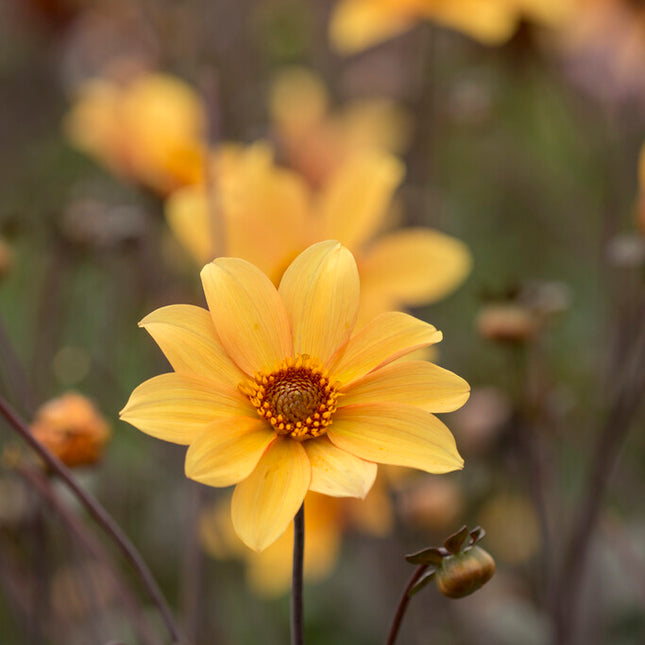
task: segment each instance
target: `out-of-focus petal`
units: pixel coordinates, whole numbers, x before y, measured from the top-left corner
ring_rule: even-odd
[[[392,404],[370,404],[345,407],[336,412],[333,423],[328,430],[329,439],[338,447],[364,459],[381,463],[410,467],[437,474],[457,470],[463,468],[463,460],[458,453],[453,435],[444,424],[431,414],[411,406]]]
[[[383,220],[394,193],[404,176],[404,166],[397,158],[384,152],[365,150],[351,156],[338,167],[324,188],[316,205],[321,224],[320,236],[324,238],[337,239],[351,250],[362,244],[376,232]]]
[[[291,334],[286,309],[275,287],[263,272],[248,262],[237,258],[219,258],[204,267],[201,274],[204,289],[216,332],[229,356],[249,375],[255,375],[258,371],[269,372],[286,357],[292,354]]]
[[[303,501],[311,480],[311,466],[304,448],[299,442],[290,439],[278,438],[263,455],[255,469],[248,478],[238,484],[235,489],[232,500],[232,520],[236,531],[243,542],[256,551],[261,551],[275,541],[285,530],[299,509]]]
[[[270,108],[272,116],[280,128],[294,134],[315,126],[325,117],[328,106],[328,96],[325,86],[318,77],[304,67],[291,67],[281,71],[274,81],[271,89],[270,102]]]
[[[413,351],[441,341],[443,334],[430,324],[400,312],[389,312],[378,316],[351,339],[345,348],[340,350],[330,361],[329,370],[333,380],[339,381],[345,386],[356,379]]]
[[[207,485],[218,487],[223,487],[238,483],[249,475],[257,465],[261,457],[277,436],[265,421],[257,418],[238,417],[217,420],[208,425],[189,447],[186,456],[185,468],[186,476]]]
[[[255,416],[255,411],[246,397],[231,387],[225,387],[216,381],[210,381],[183,374],[171,373],[157,376],[144,382],[133,391],[125,407],[120,413],[121,419],[154,437],[178,444],[187,445],[194,441],[208,423],[219,417],[240,416]]]
[[[345,406],[357,404],[386,403],[400,403],[421,408],[429,412],[448,412],[458,409],[467,401],[470,391],[468,383],[456,374],[438,366],[424,361],[404,361],[390,364],[369,374],[351,385],[340,400],[340,406]]]
[[[280,284],[279,292],[286,306],[293,335],[294,354],[307,354],[325,362],[338,348],[346,343],[350,336],[356,320],[360,295],[358,271],[352,254],[337,241],[325,241],[313,245],[298,256],[286,271]]]
[[[376,463],[366,461],[336,447],[325,436],[317,439],[303,442],[311,463],[312,475],[310,490],[336,497],[357,497],[364,498],[374,483],[377,471]]]
[[[350,54],[360,51],[403,32],[414,24],[414,14],[392,10],[387,10],[387,3],[381,3],[370,0],[341,0],[335,9],[330,22],[330,37],[332,44],[337,51],[344,54]]]
[[[209,219],[209,213],[206,193],[202,186],[189,186],[174,191],[165,202],[165,212],[168,223],[174,235],[195,260],[198,264],[202,265],[212,260],[214,247]]]
[[[469,251],[465,244],[454,238],[439,232],[426,229],[407,229],[385,235],[373,243],[361,257],[361,289],[368,299],[372,291],[393,309],[403,306],[413,306],[430,303],[442,298],[455,289],[466,277],[471,269],[472,259]]]
[[[277,286],[284,270],[302,249],[307,218],[309,214],[309,191],[302,178],[290,171],[276,166],[273,159],[273,152],[268,144],[261,142],[249,147],[240,158],[236,171],[225,173],[219,186],[219,198],[224,220],[227,255],[246,259],[266,273]]]
[[[225,352],[216,334],[210,314],[207,310],[191,305],[170,305],[156,310],[144,318],[139,324],[147,330],[155,340],[166,356],[175,371],[226,383],[234,388],[246,377],[243,373]]]

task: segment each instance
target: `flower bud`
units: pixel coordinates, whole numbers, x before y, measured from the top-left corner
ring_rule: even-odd
[[[532,339],[538,331],[538,325],[534,314],[526,307],[513,303],[490,305],[481,310],[477,318],[476,324],[479,334],[486,339],[501,342],[513,342],[520,343]]]
[[[60,397],[49,401],[38,410],[32,428],[33,435],[64,463],[70,467],[95,464],[101,457],[106,443],[110,436],[108,425],[91,402],[85,397],[76,393],[68,393]]]
[[[439,591],[445,596],[452,598],[462,598],[475,592],[491,579],[495,571],[495,562],[490,554],[478,546],[474,546],[458,554],[444,557],[436,572],[436,580]]]

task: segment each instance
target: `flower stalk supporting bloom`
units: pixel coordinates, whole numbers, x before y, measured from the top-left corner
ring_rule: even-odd
[[[293,559],[291,603],[291,645],[304,645],[304,625],[303,602],[303,573],[305,534],[304,515],[304,503],[300,508],[294,519],[294,536]]]

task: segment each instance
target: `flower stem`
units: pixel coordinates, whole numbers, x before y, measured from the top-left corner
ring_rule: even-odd
[[[291,645],[304,645],[303,597],[303,571],[304,549],[305,532],[304,525],[304,502],[294,519],[293,571],[292,576],[291,609]]]
[[[160,613],[173,643],[177,643],[181,640],[179,630],[161,591],[147,565],[138,551],[116,522],[102,505],[76,482],[70,470],[54,455],[33,436],[25,422],[15,413],[4,399],[0,395],[0,414],[8,423],[30,446],[45,462],[52,472],[56,474],[96,521],[112,539],[135,569],[158,609]]]
[[[402,594],[395,614],[391,624],[387,640],[385,645],[394,645],[404,616],[410,599],[410,592],[416,583],[421,577],[428,567],[426,564],[422,564],[414,572],[408,582]]]

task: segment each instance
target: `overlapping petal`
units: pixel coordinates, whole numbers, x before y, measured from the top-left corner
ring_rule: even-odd
[[[352,254],[338,242],[326,241],[313,245],[298,256],[286,271],[280,284],[279,291],[287,310],[292,330],[295,355],[304,353],[318,358],[324,362],[341,346],[347,342],[353,330],[358,311],[360,289],[358,271]]]
[[[238,366],[248,374],[253,375],[259,371],[268,372],[292,352],[291,333],[286,309],[275,287],[263,272],[248,262],[235,258],[219,258],[204,267],[201,273],[203,287],[217,334],[225,350]]]
[[[185,374],[170,373],[157,376],[144,382],[133,391],[125,407],[120,413],[120,418],[135,426],[140,430],[157,438],[178,444],[187,445],[193,442],[199,435],[207,424],[219,417],[244,416],[255,416],[255,411],[247,398],[231,387],[226,387],[215,381],[210,381]]]
[[[350,248],[359,246],[372,236],[379,228],[394,193],[404,176],[404,166],[397,158],[384,152],[365,150],[351,156],[339,166],[326,185],[316,206],[321,225],[320,237],[336,239]]]
[[[329,366],[332,379],[339,381],[345,386],[375,369],[383,366],[415,350],[441,341],[442,333],[433,326],[409,315],[398,312],[390,312],[379,315],[352,338],[345,348],[341,349],[330,361]]]
[[[185,470],[187,477],[211,486],[222,487],[235,484],[244,479],[251,473],[268,447],[276,440],[276,434],[261,418],[239,417],[234,419],[230,418],[219,419],[209,424],[195,440],[191,443],[186,455]]]
[[[216,334],[210,313],[206,310],[192,305],[171,305],[156,310],[144,318],[139,324],[147,330],[155,340],[176,372],[183,373],[222,382],[234,388],[245,378],[244,374],[230,358],[223,348]]]
[[[285,530],[302,504],[311,480],[311,466],[305,450],[300,442],[284,438],[277,438],[266,451],[250,476],[236,486],[232,500],[232,518],[235,529],[240,538],[252,549],[261,551],[277,539]]]
[[[448,412],[458,409],[467,401],[470,391],[468,383],[456,374],[427,361],[407,361],[393,363],[371,373],[348,387],[340,401],[341,407],[358,404],[387,403],[400,403],[421,408],[429,412]]]
[[[312,475],[310,490],[336,497],[357,497],[364,498],[373,485],[377,472],[376,464],[359,458],[343,450],[338,449],[325,436],[315,440],[304,442],[304,446],[311,463]]]
[[[390,303],[393,308],[430,303],[443,298],[456,288],[468,276],[472,263],[472,258],[465,244],[454,238],[439,232],[427,229],[408,229],[386,234],[376,241],[361,255],[361,283],[362,293],[368,297],[371,291],[377,292],[384,302]]]
[[[342,408],[337,411],[333,422],[328,431],[329,438],[336,446],[361,458],[379,463],[410,467],[437,474],[462,469],[463,460],[458,453],[453,435],[441,421],[429,413],[412,406],[382,403],[378,404],[356,405]]]

